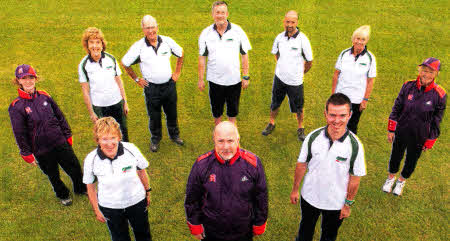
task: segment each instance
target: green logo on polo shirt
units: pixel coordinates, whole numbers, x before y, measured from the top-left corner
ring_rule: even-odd
[[[225,40],[229,42],[233,41],[233,39],[231,38],[228,39]]]
[[[360,65],[367,66],[367,64],[365,63],[360,63]]]
[[[112,66],[107,66],[106,69],[112,69],[114,67]]]
[[[293,47],[290,49],[294,50],[298,50],[298,48],[297,47]]]
[[[165,55],[169,52],[163,52],[162,55]]]
[[[124,173],[131,169],[132,167],[133,166],[128,166],[123,168],[122,169],[123,174]]]
[[[336,158],[336,162],[343,162],[347,160],[347,158],[337,156],[339,157]]]

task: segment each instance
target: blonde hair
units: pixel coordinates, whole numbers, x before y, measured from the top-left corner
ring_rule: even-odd
[[[104,117],[97,120],[94,126],[94,139],[97,143],[101,136],[108,134],[116,134],[118,135],[120,140],[122,139],[122,134],[120,128],[120,126],[116,120],[112,117]]]
[[[89,54],[88,43],[89,39],[100,39],[102,43],[103,49],[101,50],[105,52],[107,43],[101,30],[95,27],[88,27],[84,32],[82,38],[82,43],[83,47],[88,54]]]
[[[370,39],[370,34],[371,30],[370,25],[364,25],[362,26],[361,26],[354,31],[351,39],[354,40],[354,38],[358,36],[365,37],[367,41]]]

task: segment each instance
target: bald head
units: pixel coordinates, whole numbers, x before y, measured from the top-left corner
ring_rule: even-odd
[[[217,126],[215,126],[213,133],[213,138],[217,137],[216,136],[216,135],[225,134],[231,134],[237,137],[238,140],[239,138],[239,134],[236,125],[229,121],[222,121],[224,122],[220,122]]]
[[[292,18],[290,17],[297,19],[298,21],[298,13],[296,11],[292,10],[291,10],[287,12],[285,16],[286,18],[288,17]]]
[[[239,134],[236,126],[232,123],[228,121],[225,121],[218,124],[215,128],[213,133],[213,137],[215,146],[215,152],[224,160],[229,160],[234,157],[238,150],[239,146]]]
[[[142,18],[141,23],[141,27],[144,28],[144,25],[152,26],[156,27],[157,25],[156,19],[150,15],[146,15]]]

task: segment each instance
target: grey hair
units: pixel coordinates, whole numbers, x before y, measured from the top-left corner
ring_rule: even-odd
[[[215,7],[220,5],[224,5],[228,7],[228,4],[224,1],[215,1],[212,5],[211,12],[212,10],[213,12]]]
[[[156,19],[154,17],[150,15],[146,15],[142,18],[141,22],[141,26],[143,29],[144,22],[148,22],[147,21],[151,23],[154,23],[157,27],[158,25]]]

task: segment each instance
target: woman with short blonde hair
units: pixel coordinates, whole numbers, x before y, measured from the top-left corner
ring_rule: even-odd
[[[130,240],[128,222],[131,226],[136,240],[151,240],[150,226],[148,219],[148,212],[147,208],[150,203],[150,192],[151,190],[146,169],[149,164],[138,148],[134,144],[126,142],[121,142],[121,136],[120,126],[113,117],[104,117],[97,120],[94,126],[94,140],[99,146],[87,155],[84,161],[84,172],[83,181],[87,186],[88,197],[98,221],[102,222],[107,224],[112,240]]]
[[[371,52],[367,50],[367,46],[370,36],[370,25],[362,25],[353,32],[351,39],[353,46],[342,51],[339,56],[335,65],[335,70],[332,81],[332,93],[342,93],[346,95],[350,98],[352,105],[352,115],[347,126],[349,130],[356,134],[361,114],[366,109],[373,87],[376,74],[376,62],[375,57]]]

